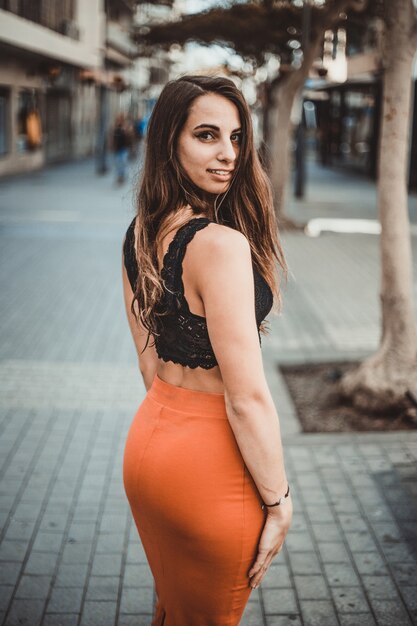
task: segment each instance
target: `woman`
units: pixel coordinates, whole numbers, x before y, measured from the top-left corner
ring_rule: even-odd
[[[135,217],[125,236],[123,278],[126,309],[147,393],[134,418],[127,438],[124,460],[124,484],[134,518],[154,578],[158,601],[152,626],[237,626],[252,589],[258,587],[275,555],[281,550],[293,513],[284,464],[278,417],[265,379],[260,348],[262,323],[273,305],[273,295],[280,300],[275,273],[275,259],[285,272],[286,265],[278,239],[269,186],[255,152],[250,114],[243,96],[230,79],[188,75],[167,84],[159,97],[149,122],[144,168]]]

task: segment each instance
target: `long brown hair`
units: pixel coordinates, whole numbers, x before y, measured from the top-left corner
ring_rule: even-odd
[[[148,337],[159,333],[159,316],[155,310],[155,305],[163,295],[163,282],[159,271],[157,250],[159,243],[165,235],[178,225],[177,211],[190,204],[193,214],[205,213],[212,219],[242,232],[249,241],[254,264],[269,285],[274,295],[274,310],[279,311],[281,307],[280,279],[276,267],[276,260],[287,279],[287,266],[279,240],[278,231],[269,181],[260,163],[254,144],[252,123],[249,108],[242,94],[232,80],[221,77],[199,76],[184,76],[167,83],[160,95],[151,115],[147,132],[145,157],[140,186],[137,194],[136,241],[136,252],[139,274],[131,309],[136,318],[135,301],[137,301],[139,316],[143,326],[148,330]],[[220,196],[219,209],[213,213],[213,207],[203,192],[188,178],[177,157],[177,141],[195,99],[207,93],[214,93],[225,97],[237,107],[240,116],[242,137],[234,177],[227,191]],[[265,334],[265,327],[262,323],[260,331]]]

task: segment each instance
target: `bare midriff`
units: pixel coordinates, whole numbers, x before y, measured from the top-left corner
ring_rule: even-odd
[[[224,393],[224,387],[219,367],[216,366],[208,370],[198,367],[194,369],[170,362],[165,362],[158,358],[157,376],[164,381],[177,386],[199,391],[215,393]]]

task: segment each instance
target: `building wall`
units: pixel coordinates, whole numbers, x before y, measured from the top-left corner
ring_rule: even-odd
[[[84,67],[99,67],[101,63],[101,45],[103,14],[102,7],[102,0],[90,0],[86,2],[78,0],[76,6],[76,18],[80,36],[79,40],[76,40],[6,11],[0,9],[0,41],[20,49],[36,53],[51,59],[55,59],[73,65]]]

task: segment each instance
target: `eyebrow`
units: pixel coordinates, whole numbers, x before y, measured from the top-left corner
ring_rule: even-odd
[[[217,131],[220,131],[220,129],[218,126],[211,124],[204,123],[195,127],[194,130],[196,130],[202,128],[210,128]],[[240,129],[242,128],[236,128],[238,129],[235,129],[231,132],[234,133],[242,130]]]

